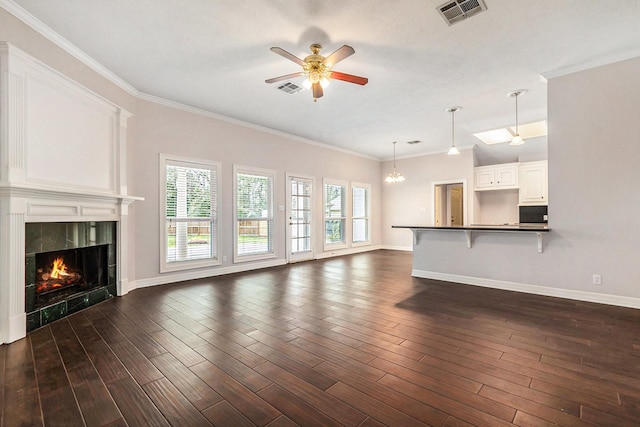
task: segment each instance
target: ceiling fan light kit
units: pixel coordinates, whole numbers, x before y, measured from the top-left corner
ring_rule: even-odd
[[[302,67],[302,71],[265,80],[266,83],[272,83],[300,76],[305,76],[306,78],[302,85],[306,88],[312,90],[314,102],[324,95],[324,90],[330,83],[330,79],[340,80],[351,83],[365,85],[369,82],[367,78],[334,71],[331,68],[340,61],[355,53],[355,50],[350,46],[344,45],[328,56],[325,57],[319,54],[322,48],[321,44],[313,44],[309,47],[312,53],[303,59],[301,59],[279,47],[271,47],[271,51],[284,57],[296,63]]]

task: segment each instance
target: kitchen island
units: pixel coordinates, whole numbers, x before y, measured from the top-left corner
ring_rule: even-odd
[[[535,233],[537,238],[538,252],[542,254],[542,234],[550,231],[550,228],[545,224],[515,224],[493,225],[483,225],[458,226],[405,226],[395,225],[391,228],[404,229],[410,229],[413,233],[413,242],[415,247],[419,244],[421,235],[426,232],[459,232],[461,231],[465,233],[467,241],[467,247],[472,249],[472,233]]]

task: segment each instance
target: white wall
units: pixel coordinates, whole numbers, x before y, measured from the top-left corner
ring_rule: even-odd
[[[449,156],[444,153],[396,160],[396,169],[405,176],[406,181],[398,184],[383,184],[382,193],[382,240],[384,247],[410,250],[412,246],[412,235],[410,231],[405,229],[392,229],[391,225],[433,225],[434,206],[432,189],[434,182],[466,180],[467,190],[467,197],[464,202],[467,206],[467,217],[468,223],[473,222],[473,212],[475,202],[473,196],[473,150],[462,150],[459,156]],[[392,171],[393,161],[386,161],[381,164],[382,179]]]
[[[434,232],[425,233],[415,249],[414,269],[422,275],[479,284],[616,304],[640,307],[640,269],[638,265],[637,241],[640,237],[640,194],[638,190],[640,179],[640,144],[637,136],[640,130],[640,57],[552,79],[548,83],[549,211],[551,232],[544,239],[544,253],[536,252],[535,236],[479,233],[474,234],[473,249],[467,249],[464,233]],[[602,285],[592,285],[592,274],[602,274]]]
[[[359,156],[317,145],[301,142],[289,137],[264,131],[256,127],[249,127],[141,100],[136,105],[135,126],[136,141],[132,161],[136,185],[132,193],[145,198],[145,202],[136,203],[135,237],[137,243],[135,253],[137,282],[142,285],[161,283],[208,272],[212,274],[232,268],[233,250],[233,164],[276,170],[275,206],[276,222],[276,262],[284,262],[286,258],[285,247],[285,212],[277,210],[277,206],[285,206],[285,173],[298,174],[315,178],[314,245],[317,255],[323,256],[322,189],[323,178],[371,184],[372,210],[372,247],[380,246],[382,240],[380,234],[380,218],[381,182],[379,162]],[[160,221],[159,202],[159,153],[216,161],[223,165],[220,184],[221,202],[220,222],[221,256],[226,256],[228,261],[220,267],[198,271],[189,271],[182,274],[159,274]],[[237,268],[248,268],[251,263],[243,263]],[[349,250],[331,252],[346,254]]]

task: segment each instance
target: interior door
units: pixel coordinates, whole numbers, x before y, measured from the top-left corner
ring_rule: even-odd
[[[314,259],[312,235],[313,179],[296,176],[287,176],[288,207],[287,216],[288,220],[287,235],[287,246],[288,262],[296,262]]]
[[[448,194],[450,211],[450,215],[451,221],[449,225],[452,226],[463,226],[463,189],[461,184],[456,184],[448,186]]]

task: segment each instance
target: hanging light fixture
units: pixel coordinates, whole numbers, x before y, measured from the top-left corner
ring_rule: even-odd
[[[451,146],[447,153],[447,155],[456,155],[461,154],[455,145],[455,137],[454,139],[455,132],[454,123],[454,118],[455,112],[461,109],[463,107],[451,107],[446,110],[446,111],[451,113],[452,121],[452,141]]]
[[[515,134],[512,139],[509,145],[514,146],[523,145],[524,141],[519,134],[518,127],[518,97],[522,95],[528,91],[522,89],[509,93],[508,96],[515,98],[515,102],[516,124],[516,129]]]
[[[393,172],[388,175],[385,179],[386,184],[387,183],[397,183],[405,181],[405,177],[401,174],[396,171],[396,164],[395,159],[396,161],[395,150],[395,146],[397,143],[397,141],[393,141]]]

